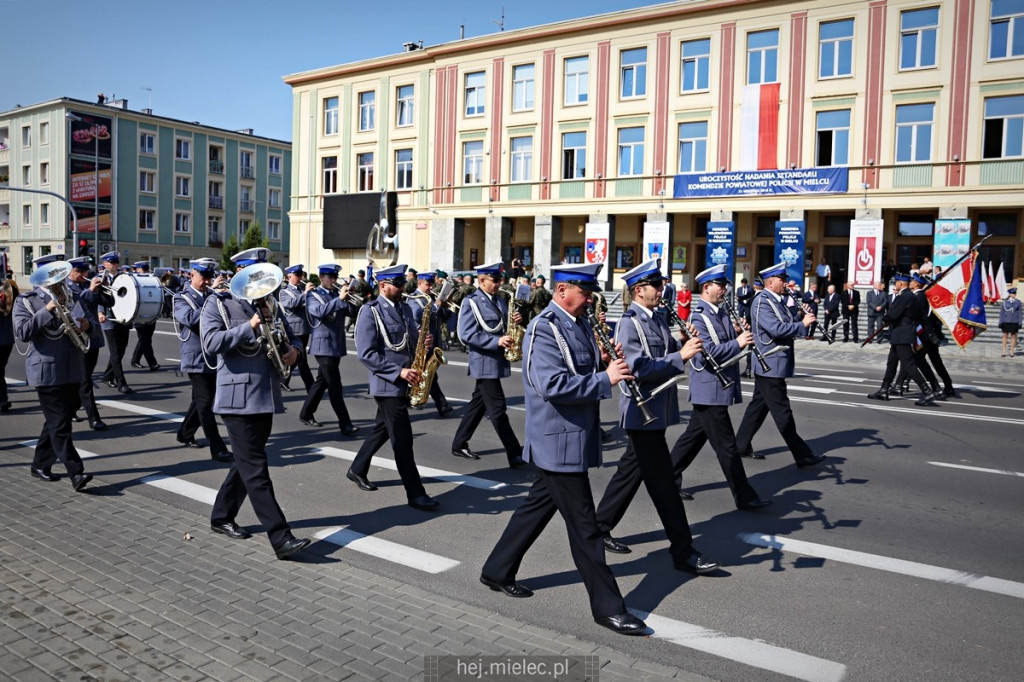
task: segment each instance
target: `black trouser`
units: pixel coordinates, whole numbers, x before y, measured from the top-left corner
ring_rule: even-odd
[[[308,363],[306,349],[308,348],[309,334],[297,335],[301,342],[303,351],[300,355],[299,359],[293,369],[297,368],[307,393],[310,391],[314,383],[314,378]],[[291,371],[288,378],[285,382],[286,386],[290,387]]]
[[[596,521],[592,493],[587,473],[559,473],[537,469],[537,478],[524,501],[514,512],[507,526],[482,568],[482,577],[501,583],[514,582],[525,554],[540,535],[557,510],[562,516],[566,524],[571,555],[589,595],[592,615],[597,618],[625,613],[625,604],[614,577],[606,562],[601,532]]]
[[[823,339],[826,335],[830,338],[834,339],[835,337],[836,330],[832,328],[839,319],[839,315],[837,311],[826,312],[823,327],[822,325]]]
[[[882,384],[883,388],[887,389],[892,383],[897,374],[897,365],[917,384],[922,393],[927,393],[930,389],[926,384],[924,378],[916,364],[915,356],[911,344],[891,344],[886,366],[886,370]]]
[[[85,374],[79,389],[80,400],[81,404],[85,411],[90,425],[100,419],[94,395],[93,376],[92,376],[98,361],[99,347],[96,345],[91,345],[89,349],[84,355],[84,366]]]
[[[849,340],[850,334],[850,327],[852,324],[852,334],[854,342],[859,342],[858,317],[859,313],[853,313],[843,317],[843,324],[844,342]]]
[[[867,332],[868,336],[875,333],[875,332],[883,323],[883,318],[882,314],[875,314],[873,315],[869,314],[867,318],[868,322],[868,327]],[[875,340],[876,341],[880,338],[876,335]]]
[[[211,524],[216,525],[234,521],[242,503],[248,497],[259,520],[267,534],[271,545],[278,548],[293,538],[290,528],[276,499],[269,471],[268,457],[265,447],[272,430],[273,413],[249,415],[221,415],[233,446],[233,461],[228,473],[217,494],[211,517]]]
[[[486,413],[502,443],[509,461],[522,455],[521,444],[512,428],[508,417],[505,397],[500,379],[477,379],[471,399],[457,429],[452,445],[453,450],[469,447],[469,442],[483,417]]]
[[[119,387],[127,385],[122,365],[129,338],[130,329],[127,325],[115,323],[112,330],[103,330],[109,354],[108,364],[103,375],[103,380],[109,382],[113,381]]]
[[[377,411],[375,421],[371,431],[360,448],[350,468],[353,472],[365,477],[368,473],[372,457],[387,441],[391,441],[395,462],[409,500],[426,495],[414,458],[412,429],[408,410],[409,404],[407,397],[375,397]]]
[[[6,382],[5,373],[6,367],[13,348],[13,345],[0,345],[0,403],[9,402],[8,386]]]
[[[328,393],[330,403],[339,421],[339,428],[343,429],[352,424],[344,399],[343,385],[341,379],[339,367],[340,363],[340,357],[316,355],[319,366],[318,374],[310,389],[299,414],[300,418],[305,419],[313,418],[325,391]]]
[[[785,378],[755,376],[755,390],[746,410],[736,436],[736,446],[741,454],[753,454],[752,439],[770,412],[779,431],[796,461],[812,457],[814,454],[806,443],[797,433],[795,421],[788,396]]]
[[[79,383],[71,383],[53,386],[37,386],[36,389],[45,421],[34,454],[32,468],[48,470],[59,459],[65,466],[69,475],[74,476],[82,474],[84,470],[82,460],[72,440],[72,418],[79,406]]]
[[[152,368],[159,364],[156,359],[154,353],[152,340],[155,332],[155,322],[150,324],[141,324],[135,325],[138,340],[135,346],[131,360],[132,364],[140,364],[140,360],[144,356],[149,367]]]
[[[439,380],[436,373],[434,374],[429,394],[434,402],[435,406],[439,413],[447,407],[448,407],[448,401],[439,384]]]
[[[696,457],[704,445],[710,440],[723,473],[731,489],[735,502],[738,506],[752,502],[759,497],[748,481],[731,423],[727,405],[698,405],[694,404],[687,429],[678,438],[672,450],[672,459],[677,475],[686,470]]]
[[[216,392],[216,375],[212,373],[187,373],[192,389],[192,399],[189,408],[177,433],[177,441],[184,443],[193,439],[200,425],[208,441],[211,453],[215,455],[228,450],[219,433],[213,409]]]

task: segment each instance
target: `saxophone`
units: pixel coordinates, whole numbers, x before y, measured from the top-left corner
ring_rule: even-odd
[[[443,351],[437,346],[429,354],[425,342],[425,337],[429,334],[432,316],[432,303],[429,296],[421,296],[425,299],[416,348],[411,368],[419,372],[419,379],[414,383],[410,384],[408,394],[412,407],[420,407],[426,403],[436,373],[439,366],[448,363]]]
[[[514,322],[514,316],[521,308],[529,297],[529,285],[521,284],[511,289],[508,304],[508,315],[506,327],[507,333],[512,339],[512,344],[505,349],[504,358],[510,362],[520,361],[522,357],[522,347],[526,329],[521,325]]]

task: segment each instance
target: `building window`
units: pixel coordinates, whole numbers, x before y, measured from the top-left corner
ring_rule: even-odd
[[[190,233],[190,215],[186,213],[175,213],[175,233]]]
[[[175,150],[175,158],[182,160],[191,160],[191,141],[184,139],[176,139]]]
[[[337,193],[337,156],[331,156],[322,158],[322,194],[332,194]]]
[[[986,98],[984,105],[983,158],[1021,158],[1024,154],[1024,95]]]
[[[395,151],[395,165],[396,189],[401,190],[409,190],[413,188],[413,149],[401,149]]]
[[[28,273],[33,271],[34,250],[32,246],[22,246],[23,256],[23,272]]]
[[[281,240],[281,225],[280,221],[272,220],[267,222],[267,232],[266,237],[271,240]]]
[[[32,185],[31,176],[31,165],[24,165],[22,169],[22,186],[28,187]]]
[[[512,182],[528,182],[532,180],[532,157],[533,155],[532,136],[525,136],[523,137],[515,137],[510,139],[511,157],[510,177]]]
[[[847,165],[849,161],[850,127],[850,110],[838,110],[832,111],[818,112],[817,117],[816,135],[817,139],[816,166],[834,166]]]
[[[709,87],[710,38],[683,42],[681,46],[681,93],[707,91]]]
[[[936,47],[939,12],[938,8],[928,8],[919,10],[909,10],[901,13],[900,26],[900,69],[914,69],[932,67],[936,66]]]
[[[903,163],[926,162],[931,160],[932,133],[934,118],[934,103],[929,103],[921,104],[901,105],[896,107],[896,152],[895,159],[897,163]]]
[[[155,193],[155,173],[147,171],[140,171],[139,180],[139,191],[146,193]]]
[[[210,217],[208,220],[208,241],[212,244],[218,244],[222,243],[220,232],[220,217]]]
[[[190,197],[190,178],[185,176],[176,176],[175,181],[175,192],[177,197]]]
[[[777,82],[778,52],[779,31],[777,29],[749,33],[747,39],[747,85]]]
[[[247,233],[250,226],[250,219],[240,219],[238,225],[238,238],[240,242],[242,242],[246,233]]]
[[[819,79],[852,76],[853,43],[854,19],[843,20],[820,23],[819,30],[820,49],[819,54]]]
[[[248,151],[240,151],[240,177],[244,179],[251,179],[255,178],[255,173],[252,164],[252,152]]]
[[[398,127],[403,127],[412,126],[414,121],[414,85],[406,85],[397,87],[397,119],[396,123]]]
[[[39,177],[39,181],[41,185],[47,185],[50,183],[49,174],[49,162],[41,162],[40,165]]]
[[[281,165],[282,157],[277,155],[269,155],[268,160],[269,174],[274,175],[281,175]]]
[[[588,99],[589,83],[589,57],[584,56],[565,59],[565,84],[564,103],[567,106],[587,103]]]
[[[148,133],[140,133],[140,154],[151,155],[155,155],[155,135]]]
[[[991,0],[991,14],[989,58],[994,60],[1007,58],[1024,56],[1024,0]]]
[[[562,179],[577,179],[586,177],[586,132],[572,132],[562,134]]]
[[[240,189],[239,210],[246,212],[253,212],[255,203],[251,198],[251,189],[247,186],[242,186]]]
[[[619,176],[637,176],[643,174],[644,160],[644,127],[631,127],[618,129],[618,140]]]
[[[361,153],[357,155],[357,191],[364,192],[373,190],[374,159],[374,154],[371,152],[367,153]]]
[[[22,148],[30,148],[32,145],[32,131],[31,126],[22,126]]]
[[[370,131],[374,129],[375,107],[375,92],[372,91],[358,93],[359,119],[359,131]]]
[[[50,225],[50,215],[49,211],[50,207],[49,203],[41,203],[40,208],[40,215],[41,225],[46,226]]]
[[[22,221],[23,227],[30,227],[32,224],[32,206],[28,204],[23,205],[23,210]]]
[[[482,116],[485,112],[485,104],[486,90],[485,81],[486,75],[483,71],[466,74],[465,79],[465,116]]]
[[[339,97],[330,97],[324,99],[324,135],[334,135],[338,133],[338,123]]]
[[[646,70],[647,48],[635,48],[621,51],[620,56],[621,65],[620,70],[620,95],[621,99],[640,98],[646,95]]]
[[[155,231],[155,211],[147,209],[140,209],[139,214],[139,229],[146,231]]]
[[[482,183],[483,154],[483,141],[472,141],[463,143],[464,172],[463,179],[464,184],[469,185]]]
[[[268,194],[268,206],[271,208],[281,208],[281,190],[277,189],[269,189]]]
[[[698,122],[680,123],[679,128],[679,173],[694,172],[699,172],[707,170],[707,143],[708,125],[706,121]]]
[[[40,133],[40,145],[49,145],[49,122],[44,121],[39,123]]]
[[[513,90],[513,98],[512,107],[513,111],[525,111],[534,109],[535,97],[535,64],[514,65],[512,70]]]

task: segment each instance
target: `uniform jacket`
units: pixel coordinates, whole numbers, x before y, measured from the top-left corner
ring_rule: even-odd
[[[369,393],[376,397],[402,397],[408,393],[408,383],[400,377],[401,369],[411,367],[418,336],[417,327],[408,304],[400,302],[394,305],[377,299],[363,304],[356,321],[356,348],[359,359],[369,370]],[[378,314],[387,336],[386,342],[382,336],[377,319]]]
[[[526,414],[524,459],[547,471],[580,473],[601,463],[600,400],[612,397],[612,387],[606,373],[597,373],[600,355],[589,326],[581,316],[575,324],[553,301],[545,311],[529,324],[523,343],[523,374]],[[559,337],[564,343],[564,350],[572,364],[570,368],[559,342]]]
[[[310,327],[306,317],[306,298],[304,294],[304,290],[295,285],[286,284],[280,288],[279,299],[281,306],[284,310],[285,318],[294,333],[299,336],[310,334]]]
[[[773,293],[766,289],[756,296],[752,304],[751,327],[755,342],[762,353],[778,346],[787,348],[765,358],[769,368],[769,372],[764,372],[758,363],[753,363],[754,375],[780,378],[786,378],[794,376],[795,362],[793,347],[793,339],[798,336],[806,337],[809,329],[796,319],[793,312],[775,297]]]
[[[841,304],[841,310],[843,317],[847,317],[858,314],[861,301],[861,294],[855,289],[851,290],[844,290],[839,296]],[[847,307],[852,304],[855,307],[852,311]]]
[[[334,357],[342,357],[346,355],[345,318],[353,311],[348,302],[340,297],[339,292],[333,288],[329,291],[321,287],[317,287],[306,294],[305,303],[310,326],[310,354]]]
[[[801,301],[811,310],[813,314],[817,315],[820,301],[817,292],[807,291],[802,296]]]
[[[617,326],[616,341],[621,343],[623,352],[643,396],[648,396],[652,390],[665,381],[684,372],[685,364],[678,352],[681,347],[680,342],[673,337],[663,315],[648,316],[637,303],[632,303],[622,316]],[[645,426],[640,410],[629,394],[621,394],[619,404],[620,424],[623,428],[639,430],[662,430],[679,423],[678,390],[664,390],[646,404],[657,420]]]
[[[217,364],[216,395],[213,409],[215,413],[233,415],[254,415],[284,412],[281,396],[280,376],[269,360],[258,331],[251,328],[249,321],[257,310],[247,301],[233,298],[229,293],[214,293],[202,309],[200,318],[201,342],[208,357]],[[290,345],[302,353],[301,342],[289,329],[279,308],[276,315],[288,333]]]
[[[737,311],[740,316],[745,317],[749,316],[750,308],[754,293],[753,288],[748,285],[737,287],[736,292]]]
[[[720,364],[738,355],[741,349],[736,341],[737,333],[725,308],[719,307],[716,313],[708,303],[701,301],[695,309],[691,322],[697,329],[705,350]],[[718,378],[706,367],[702,356],[698,355],[690,360],[692,370],[689,381],[689,402],[700,405],[730,405],[742,402],[739,363],[734,364],[724,370],[724,375],[734,383],[727,389],[723,388]]]
[[[430,321],[429,332],[432,336],[433,340],[430,350],[440,347],[440,328],[443,316],[441,311],[435,303],[431,303],[431,317]],[[408,299],[408,305],[412,314],[417,330],[421,329],[426,302],[422,296],[417,296]]]
[[[838,293],[831,295],[827,293],[823,293],[821,300],[825,313],[832,315],[836,314],[839,312],[841,304],[841,295]]]
[[[493,296],[493,303],[482,290],[478,289],[463,299],[458,318],[458,337],[469,348],[469,374],[476,379],[485,378],[489,379],[510,377],[511,371],[510,363],[504,357],[505,349],[498,345],[499,339],[506,334],[506,325],[508,314],[507,303],[499,296]],[[491,332],[481,326],[481,319],[487,328],[497,330]]]
[[[199,292],[190,285],[173,297],[173,316],[178,326],[179,339],[181,343],[180,358],[180,371],[184,373],[213,373],[213,369],[208,366],[202,352],[200,323],[202,311],[205,303],[212,295],[212,291]],[[211,356],[210,363],[215,362]]]
[[[867,313],[868,317],[884,316],[888,307],[889,301],[889,297],[885,291],[880,291],[873,289],[866,294],[866,299]],[[881,310],[875,310],[877,306],[881,306]]]
[[[1008,298],[1000,304],[999,324],[1016,324],[1020,325],[1022,322],[1022,304],[1020,300],[1015,298],[1011,299]]]
[[[102,328],[98,319],[98,306],[112,306],[114,302],[113,296],[101,290],[92,291],[89,285],[89,280],[83,284],[76,283],[69,279],[65,281],[69,288],[81,304],[86,316],[90,323],[90,348],[101,348],[105,346],[105,340]]]
[[[27,383],[33,386],[55,386],[81,383],[84,377],[84,355],[65,334],[56,312],[46,311],[46,305],[52,298],[38,288],[18,297],[15,301],[12,313],[17,339],[29,344],[25,367]],[[72,293],[72,319],[86,317],[84,309]]]
[[[883,320],[890,326],[890,343],[894,345],[899,344],[914,344],[916,337],[916,327],[922,321],[921,312],[914,296],[908,289],[903,289],[890,304]]]

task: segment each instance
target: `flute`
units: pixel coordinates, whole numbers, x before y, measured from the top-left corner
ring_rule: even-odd
[[[705,364],[720,382],[724,390],[732,386],[733,381],[726,377],[723,368],[706,349],[702,346],[700,350],[701,356]],[[689,340],[692,336],[684,323],[679,317],[674,307],[673,302],[663,299],[662,302],[666,309],[670,324],[676,325],[685,340]]]
[[[739,315],[728,301],[723,302],[730,317],[740,330],[745,331],[749,330],[749,327],[744,319]],[[751,344],[751,349],[758,361],[762,371],[766,373],[770,371],[770,367],[766,361],[765,356],[757,346],[756,341]]]
[[[590,306],[587,310],[588,321],[592,328],[602,351],[614,359],[623,359],[623,355],[617,351],[614,345],[598,319],[594,307]],[[655,416],[646,405],[646,401],[643,397],[635,380],[626,380],[625,384],[630,396],[639,409],[644,420],[644,426],[657,420]]]

